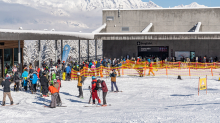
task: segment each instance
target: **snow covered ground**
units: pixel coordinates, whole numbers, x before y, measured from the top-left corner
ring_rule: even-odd
[[[113,105],[106,107],[84,107],[88,102],[90,94],[88,88],[91,82],[91,78],[87,78],[83,87],[84,99],[80,99],[76,97],[78,94],[77,81],[65,82],[67,81],[62,81],[62,86],[60,93],[63,104],[68,107],[58,107],[54,109],[42,107],[49,104],[51,97],[43,98],[39,97],[39,92],[36,96],[25,92],[11,92],[15,103],[21,103],[18,105],[12,106],[0,107],[0,122],[14,122],[12,123],[25,122],[33,123],[42,122],[63,122],[61,123],[70,122],[139,122],[160,122],[164,123],[169,122],[189,122],[193,123],[198,122],[219,122],[220,102],[220,82],[217,77],[208,77],[208,93],[206,96],[206,91],[201,91],[198,97],[198,77],[182,77],[184,80],[176,80],[177,76],[170,77],[163,76],[157,77],[144,77],[142,78],[129,76],[117,77],[117,83],[119,90],[124,91],[120,93],[107,93],[107,103]],[[109,91],[110,89],[110,79],[102,78],[106,81]],[[0,87],[0,99],[3,95],[2,91],[2,87]],[[7,97],[7,104],[9,104],[9,100]]]

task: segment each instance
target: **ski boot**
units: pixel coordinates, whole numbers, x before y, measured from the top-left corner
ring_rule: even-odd
[[[13,105],[13,101],[11,101],[10,105]]]
[[[5,101],[3,101],[2,104],[2,106],[5,106]]]

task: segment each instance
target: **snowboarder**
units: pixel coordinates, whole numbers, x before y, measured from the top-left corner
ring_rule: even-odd
[[[28,75],[28,71],[27,73],[28,70],[26,68],[25,70],[22,74],[23,82],[24,90],[27,91],[27,87],[28,81],[27,79]]]
[[[60,98],[58,89],[56,88],[51,84],[48,89],[49,89],[49,90],[51,93],[51,102],[49,106],[51,108],[56,108],[57,105],[60,106],[62,105],[61,100]]]
[[[106,97],[108,90],[108,89],[104,80],[102,80],[101,83],[103,94],[103,105],[101,106],[107,106],[106,103],[107,105],[106,101]]]
[[[34,72],[33,75],[33,77],[29,79],[32,81],[31,86],[32,94],[35,93],[36,93],[37,80],[38,81],[39,80],[37,74],[37,72]]]
[[[116,80],[117,72],[116,74],[115,69],[113,69],[111,75],[110,73],[111,81],[111,91],[114,91],[113,84],[115,86],[116,90],[116,92],[118,92],[118,88],[116,84]]]
[[[46,74],[44,71],[43,76],[41,76],[40,81],[42,89],[42,95],[45,97],[47,97],[48,89],[47,91],[48,88],[48,84],[49,82],[47,78],[46,79]]]
[[[6,96],[6,94],[9,98],[11,103],[9,104],[13,105],[13,100],[11,96],[10,89],[10,83],[11,85],[10,79],[10,75],[8,74],[6,74],[6,78],[4,79],[3,80],[1,84],[3,88],[4,86],[3,91],[3,99],[2,106],[5,106]]]
[[[80,72],[77,73],[78,79],[78,83],[77,87],[79,88],[79,96],[77,97],[82,98],[83,98],[83,96],[82,85],[85,79],[85,77],[80,75]]]
[[[92,76],[92,94],[93,104],[95,104],[95,99],[97,99],[99,104],[101,104],[101,101],[98,96],[97,92],[96,88],[97,90],[96,85],[97,81],[95,76]]]

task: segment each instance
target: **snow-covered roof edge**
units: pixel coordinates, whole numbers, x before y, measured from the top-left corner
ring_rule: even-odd
[[[220,9],[220,7],[197,7],[195,8],[146,8],[132,9],[119,9],[121,10],[176,10],[179,9],[177,10],[186,9]],[[102,11],[107,11],[118,10],[118,9],[102,9]]]

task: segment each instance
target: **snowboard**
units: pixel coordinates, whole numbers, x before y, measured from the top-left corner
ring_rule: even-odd
[[[9,105],[4,105],[6,106],[10,106],[19,105],[19,103],[15,103],[17,104]],[[3,105],[2,107],[4,107]]]
[[[66,78],[66,74],[67,73],[63,72],[63,77],[62,78],[65,82]]]

